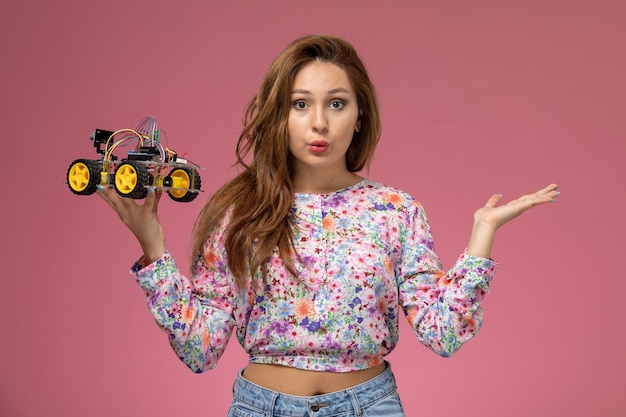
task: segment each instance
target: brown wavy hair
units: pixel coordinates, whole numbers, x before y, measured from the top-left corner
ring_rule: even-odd
[[[236,148],[236,164],[241,170],[239,174],[220,188],[209,200],[197,217],[193,231],[191,254],[192,271],[201,258],[203,247],[208,235],[218,228],[226,215],[230,216],[225,232],[225,247],[229,267],[240,289],[246,285],[248,278],[261,271],[264,283],[267,279],[267,263],[273,252],[277,250],[284,264],[292,275],[297,275],[293,263],[293,220],[290,215],[293,196],[292,176],[293,172],[293,157],[288,150],[288,122],[294,78],[301,68],[314,60],[335,64],[346,72],[356,94],[360,117],[361,129],[355,133],[346,155],[346,164],[349,172],[358,172],[369,164],[380,136],[380,120],[375,90],[363,63],[353,46],[344,39],[323,35],[313,35],[294,40],[272,63],[255,97],[249,102],[243,118],[244,127],[239,137]],[[250,162],[245,161],[252,151],[252,158]]]

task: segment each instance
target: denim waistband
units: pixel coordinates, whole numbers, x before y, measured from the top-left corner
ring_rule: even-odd
[[[285,394],[264,388],[245,379],[240,372],[233,386],[233,393],[235,401],[240,401],[259,410],[268,411],[270,415],[293,416],[302,416],[303,410],[310,410],[312,415],[332,415],[353,412],[357,415],[361,415],[361,409],[390,395],[396,391],[396,382],[389,363],[386,363],[387,367],[382,373],[365,382],[347,389],[331,393],[313,396],[298,396]]]

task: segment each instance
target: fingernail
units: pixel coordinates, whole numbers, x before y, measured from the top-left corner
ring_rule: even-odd
[[[98,191],[102,192],[104,191],[103,187],[98,184],[96,186],[98,190]]]
[[[153,193],[154,191],[155,190],[151,187],[148,187],[148,193]]]

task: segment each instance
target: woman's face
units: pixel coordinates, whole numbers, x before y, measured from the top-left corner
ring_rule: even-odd
[[[293,84],[291,98],[291,106],[288,121],[288,133],[289,149],[294,159],[294,175],[319,173],[341,175],[347,172],[345,155],[353,137],[355,130],[359,129],[359,111],[355,92],[345,71],[336,64],[314,61],[304,66],[296,75]]]

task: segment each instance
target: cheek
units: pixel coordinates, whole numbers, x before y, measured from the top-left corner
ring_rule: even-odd
[[[356,124],[356,120],[350,120],[343,123],[341,131],[342,131],[342,135],[348,138],[352,139],[355,133]]]
[[[300,132],[301,134],[302,126],[301,128],[302,123],[296,118],[291,116],[288,119],[287,128],[290,141],[292,137],[296,138]]]
[[[301,135],[297,134],[299,130],[296,123],[290,119],[288,120],[287,129],[287,142],[289,151],[292,152],[296,146],[298,139]]]
[[[345,114],[341,121],[342,131],[350,134],[351,138],[354,132],[357,126],[359,116],[357,110],[352,110],[349,114]]]
[[[297,148],[301,147],[307,140],[311,134],[310,126],[304,118],[294,118],[293,120],[289,120],[287,125],[288,131],[288,137],[289,145]]]

